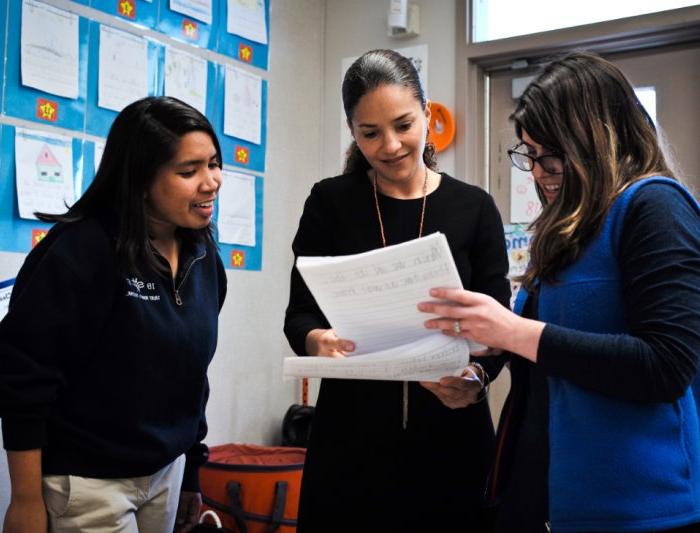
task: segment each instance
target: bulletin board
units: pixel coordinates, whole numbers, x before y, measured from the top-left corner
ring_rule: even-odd
[[[43,237],[51,226],[31,218],[32,191],[51,186],[55,196],[63,179],[61,193],[74,202],[90,185],[104,147],[104,141],[117,114],[129,102],[148,95],[174,95],[201,110],[211,122],[222,146],[224,171],[233,172],[245,202],[235,195],[221,195],[215,213],[219,251],[227,269],[262,270],[264,172],[266,168],[267,109],[270,0],[57,0],[48,4],[39,0],[8,0],[0,9],[0,53],[5,60],[0,115],[0,251],[26,253]],[[72,176],[72,189],[67,181]]]

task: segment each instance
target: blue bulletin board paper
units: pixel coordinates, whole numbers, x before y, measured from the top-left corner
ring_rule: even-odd
[[[4,115],[60,127],[77,131],[82,131],[84,127],[87,86],[88,20],[79,16],[79,65],[78,98],[73,99],[55,95],[29,87],[21,85],[20,31],[13,31],[8,33],[5,84],[5,97],[2,110]],[[21,28],[22,0],[11,0],[9,4],[8,27]]]
[[[218,243],[220,256],[226,269],[237,270],[245,270],[262,271],[263,225],[263,200],[264,178],[257,176],[255,179],[255,199],[256,203],[255,224],[256,228],[255,233],[255,246],[247,246],[231,244]]]
[[[265,13],[268,45],[253,41],[228,32],[227,30],[228,0],[221,0],[219,3],[219,13],[218,18],[220,26],[218,43],[216,48],[219,53],[264,70],[268,70],[269,48],[270,36],[269,32],[270,28],[270,0],[264,0],[265,4]]]
[[[154,28],[156,24],[159,3],[145,0],[90,0],[90,7],[112,15],[124,21],[130,22],[136,25],[148,28]]]

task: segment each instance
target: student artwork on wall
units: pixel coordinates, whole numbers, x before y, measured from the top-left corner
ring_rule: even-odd
[[[529,260],[529,247],[531,236],[526,224],[506,224],[504,227],[507,255],[508,255],[509,267],[508,277],[511,283],[511,308],[519,289],[520,283],[515,278],[524,274]]]
[[[74,130],[82,130],[84,121],[87,86],[87,32],[88,22],[85,18],[34,0],[12,0],[9,5],[8,27],[21,29],[7,33],[6,69],[3,81],[5,95],[2,111],[4,115]]]
[[[2,155],[0,164],[0,251],[27,252],[40,241],[51,226],[34,218],[33,211],[65,212],[76,196],[74,191],[80,191],[83,172],[83,141],[76,138],[2,125],[0,129],[0,148]]]
[[[217,45],[217,51],[222,54],[236,58],[240,61],[262,69],[268,69],[269,13],[270,9],[269,0],[223,0],[219,3],[221,12],[219,18],[222,27],[219,31],[219,37]]]
[[[9,0],[0,11],[0,50],[5,61],[0,119],[0,251],[28,252],[51,227],[35,218],[33,212],[63,212],[88,188],[99,165],[108,132],[118,113],[133,101],[149,95],[170,95],[189,103],[209,118],[220,140],[223,162],[231,191],[222,193],[217,205],[221,254],[227,268],[254,270],[262,269],[263,176],[266,152],[267,82],[262,74],[267,67],[269,38],[269,0],[67,0],[58,6],[41,0]]]
[[[531,171],[524,171],[515,167],[511,167],[510,214],[510,223],[527,223],[531,222],[538,216],[541,211],[541,202],[537,194],[533,177]]]
[[[263,202],[263,178],[236,172],[224,172],[224,179],[218,202],[216,217],[218,232],[219,249],[222,260],[227,269],[262,270]],[[236,194],[241,194],[247,199],[254,195],[254,209],[249,205],[244,205],[240,198],[235,198]]]
[[[85,131],[90,134],[102,137],[106,136],[119,111],[134,100],[151,95],[156,95],[160,79],[159,61],[163,54],[163,45],[136,34],[119,30],[90,20],[89,33],[88,85],[86,110]]]
[[[259,77],[230,65],[218,65],[217,70],[217,94],[224,97],[217,99],[213,124],[220,141],[225,164],[237,166],[245,170],[265,172],[267,104],[267,82]]]

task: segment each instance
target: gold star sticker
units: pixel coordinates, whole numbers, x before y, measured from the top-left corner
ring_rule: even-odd
[[[133,4],[128,0],[123,0],[119,5],[121,14],[129,17],[133,17],[132,12],[134,8]]]
[[[244,61],[249,62],[251,59],[252,51],[250,47],[244,46],[240,48],[240,56]]]
[[[248,158],[248,154],[246,149],[242,148],[239,148],[236,153],[236,158],[239,162],[246,163]]]
[[[54,106],[50,102],[46,102],[39,106],[41,113],[41,118],[49,120],[53,120],[55,112]]]
[[[232,259],[233,265],[238,267],[243,265],[243,256],[242,254],[238,252],[234,252],[233,256],[232,254]]]
[[[196,27],[191,23],[186,23],[185,26],[185,32],[187,36],[191,37],[195,35],[196,31]]]

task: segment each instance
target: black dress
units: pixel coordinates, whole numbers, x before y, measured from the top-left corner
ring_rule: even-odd
[[[402,382],[324,379],[321,385],[303,478],[298,533],[355,531],[368,532],[484,531],[483,495],[485,480],[493,456],[494,434],[487,403],[451,410],[417,383],[409,383],[408,428],[402,429]],[[485,293],[508,305],[511,290],[506,278],[507,261],[502,222],[491,197],[480,189],[442,174],[440,186],[427,197],[423,235],[439,231],[445,233],[465,288]],[[293,246],[295,255],[346,255],[382,247],[371,181],[363,174],[347,174],[316,183],[307,199]],[[292,269],[290,301],[285,318],[285,332],[295,353],[305,356],[305,335],[312,329],[330,327],[296,269]],[[400,200],[380,195],[379,202],[388,246],[418,237],[422,199]],[[500,362],[485,360],[484,365],[494,373]]]

